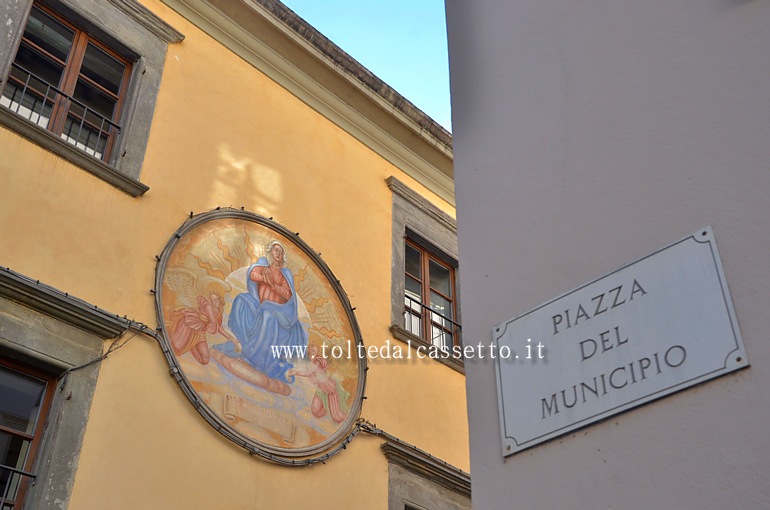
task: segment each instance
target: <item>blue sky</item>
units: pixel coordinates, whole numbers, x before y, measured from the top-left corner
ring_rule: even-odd
[[[281,0],[292,10],[444,127],[451,130],[450,98],[445,13],[443,0]]]

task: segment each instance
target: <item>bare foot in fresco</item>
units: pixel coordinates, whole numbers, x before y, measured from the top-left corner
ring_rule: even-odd
[[[234,358],[226,355],[215,349],[211,349],[211,357],[233,374],[239,378],[249,383],[275,393],[288,396],[291,392],[291,387],[287,384],[281,381],[274,379],[268,377],[241,359]]]

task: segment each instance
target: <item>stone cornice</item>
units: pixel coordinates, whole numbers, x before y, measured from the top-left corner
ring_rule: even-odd
[[[0,268],[0,296],[23,304],[42,313],[52,316],[64,322],[105,339],[116,337],[127,329],[126,322],[115,315],[35,280],[29,278],[13,271],[8,268]]]
[[[423,213],[437,222],[455,234],[457,233],[456,220],[441,210],[402,182],[394,176],[390,176],[385,181],[392,192],[397,194],[407,202],[418,209]]]
[[[389,441],[382,444],[381,448],[388,461],[469,498],[471,497],[471,479],[469,474],[415,447],[401,443]]]
[[[454,198],[451,135],[435,122],[282,4],[274,0],[161,0],[166,4],[225,46],[285,88],[301,100],[452,205]]]
[[[365,86],[378,94],[389,103],[420,126],[421,130],[425,131],[451,151],[452,143],[451,134],[386,83],[380,79],[339,47],[310,25],[279,1],[271,0],[253,0],[264,8],[283,23],[291,28],[329,59],[342,71],[349,74]]]
[[[171,44],[181,42],[185,36],[166,23],[145,7],[134,0],[107,0],[113,5],[130,16],[152,33],[166,42]]]

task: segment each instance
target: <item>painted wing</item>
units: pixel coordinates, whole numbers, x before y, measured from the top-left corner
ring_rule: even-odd
[[[197,304],[196,276],[191,271],[181,268],[168,268],[165,272],[163,282],[164,289],[172,292],[177,298],[178,302],[184,306],[191,308],[195,308]]]

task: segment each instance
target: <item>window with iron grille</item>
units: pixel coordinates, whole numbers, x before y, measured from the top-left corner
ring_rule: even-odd
[[[455,344],[459,325],[456,321],[455,280],[455,271],[454,266],[411,239],[406,238],[404,251],[405,269],[404,326],[406,330],[424,340],[427,344],[435,345],[442,350],[452,350]]]
[[[394,338],[417,348],[416,344],[426,344],[451,354],[433,357],[436,361],[464,374],[462,355],[461,309],[456,224],[454,219],[395,177],[391,176],[385,180],[392,193],[392,261],[391,324],[389,329]]]
[[[0,360],[0,510],[8,510],[21,508],[21,502],[35,475],[31,473],[37,447],[41,439],[44,420],[52,399],[54,382],[49,377],[8,361]]]
[[[0,44],[0,126],[12,130],[18,135],[133,196],[140,196],[149,189],[140,180],[169,44],[181,42],[184,36],[136,0],[14,0],[10,2],[0,0],[0,25],[7,29],[8,44]]]
[[[30,13],[23,36],[0,100],[0,104],[98,159],[108,161],[121,129],[119,121],[131,71],[131,63],[109,48],[46,7],[34,4]]]

